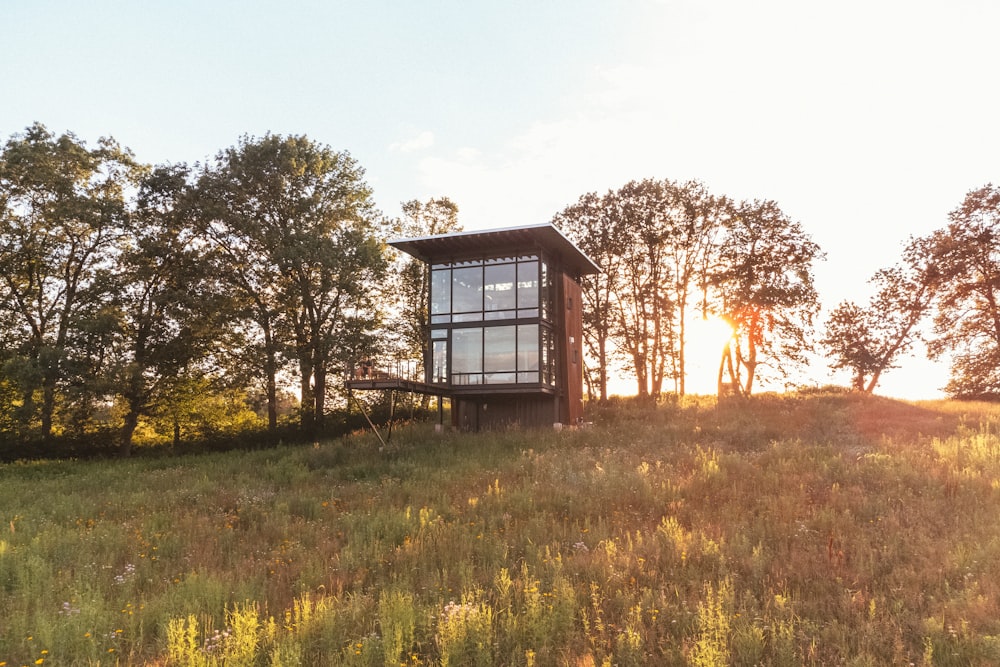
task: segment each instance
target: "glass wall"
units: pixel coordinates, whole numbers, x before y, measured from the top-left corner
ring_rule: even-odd
[[[539,317],[539,303],[544,300],[540,295],[541,276],[549,274],[537,255],[521,256],[433,265],[431,282],[431,324],[534,318]]]
[[[547,332],[543,339],[552,341],[551,331],[536,324],[477,327],[464,327],[452,329],[452,365],[451,382],[455,385],[538,383],[552,384],[554,377],[553,369],[540,369],[540,359],[551,359],[551,354],[542,353],[542,331]]]
[[[537,254],[432,265],[430,306],[432,349],[429,378],[431,382],[458,385],[514,384],[555,385],[554,337],[551,327],[554,288],[552,271]]]

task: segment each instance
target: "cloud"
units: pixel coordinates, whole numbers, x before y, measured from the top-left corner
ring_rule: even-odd
[[[425,130],[409,140],[393,143],[388,147],[391,152],[408,153],[430,148],[434,145],[434,135],[430,130]]]

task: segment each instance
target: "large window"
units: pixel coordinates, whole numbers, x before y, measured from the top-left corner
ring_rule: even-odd
[[[460,384],[480,384],[482,380],[483,362],[482,344],[483,340],[483,331],[482,327],[456,329],[452,331],[452,373],[453,383]]]
[[[454,385],[504,384],[526,383],[536,384],[543,381],[540,366],[540,328],[538,324],[506,325],[480,327],[461,327],[452,330],[452,367],[451,380]]]
[[[437,318],[446,317],[451,313],[451,269],[436,269],[432,270],[431,285],[431,311],[432,321],[438,321]],[[444,319],[445,323],[451,319]]]
[[[519,265],[515,264],[501,264],[484,266],[484,303],[485,319],[510,319],[516,317],[517,302],[516,297],[516,272]]]
[[[459,262],[451,264],[435,264],[432,269],[430,306],[431,324],[438,324],[538,318],[540,304],[544,304],[547,297],[540,296],[540,285],[546,285],[547,268],[536,254],[523,256]]]
[[[435,383],[450,383],[454,385],[555,384],[554,336],[551,328],[553,289],[553,272],[537,254],[435,264],[431,273],[430,316],[433,327],[429,380]]]

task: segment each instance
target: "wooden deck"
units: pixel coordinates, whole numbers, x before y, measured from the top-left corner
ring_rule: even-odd
[[[355,390],[392,390],[439,396],[450,395],[450,389],[441,385],[435,385],[408,379],[380,374],[367,378],[348,380],[345,384],[348,389]]]

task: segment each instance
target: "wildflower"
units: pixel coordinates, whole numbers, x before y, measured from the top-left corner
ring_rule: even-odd
[[[33,664],[40,665],[44,663],[44,658],[38,658]]]
[[[61,615],[65,615],[67,616],[81,613],[80,612],[80,609],[73,607],[69,601],[63,602],[61,608],[58,613]]]

